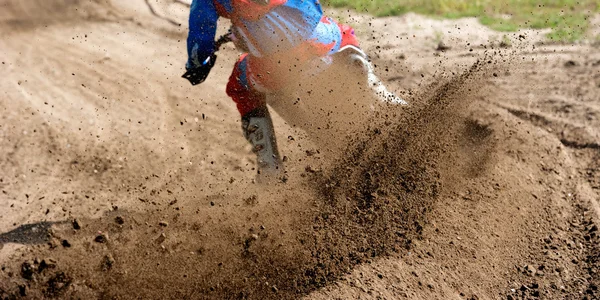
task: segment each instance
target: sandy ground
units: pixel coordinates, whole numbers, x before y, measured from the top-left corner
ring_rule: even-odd
[[[389,108],[363,126],[344,153],[331,153],[319,147],[276,115],[275,121],[282,153],[288,157],[288,182],[265,186],[254,183],[255,161],[241,133],[238,114],[223,89],[238,53],[229,45],[220,52],[219,63],[205,84],[192,88],[180,77],[185,59],[186,6],[150,1],[160,18],[152,14],[145,1],[0,1],[0,246],[0,299],[26,298],[139,299],[213,299],[236,298],[269,299],[596,299],[600,298],[600,253],[598,233],[600,186],[600,50],[593,42],[570,45],[544,43],[543,32],[496,33],[469,19],[452,21],[432,20],[411,14],[395,18],[372,19],[340,11],[331,14],[354,25],[383,80],[413,104],[407,108]]]

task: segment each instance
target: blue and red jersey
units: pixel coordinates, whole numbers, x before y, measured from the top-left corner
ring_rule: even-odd
[[[278,52],[282,53],[299,47],[308,42],[314,46],[310,49],[318,49],[321,53],[315,53],[320,55],[336,52],[342,45],[342,36],[339,25],[330,19],[323,16],[323,12],[318,0],[193,0],[191,7],[189,23],[189,34],[187,42],[189,59],[188,64],[197,65],[215,51],[215,40],[217,21],[220,16],[232,20],[233,31],[237,39],[241,40],[250,55],[259,58],[266,58]]]

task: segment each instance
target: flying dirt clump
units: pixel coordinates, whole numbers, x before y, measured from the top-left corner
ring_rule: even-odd
[[[309,273],[317,286],[334,279],[332,277],[348,270],[355,264],[366,262],[378,256],[410,249],[412,241],[419,238],[433,205],[442,193],[445,185],[451,188],[470,172],[468,168],[460,168],[457,142],[466,139],[480,143],[491,144],[486,138],[491,134],[485,126],[469,119],[462,112],[477,96],[477,82],[483,78],[488,69],[485,65],[478,62],[462,75],[441,79],[424,93],[415,97],[412,107],[399,109],[390,107],[378,116],[381,120],[367,127],[363,135],[356,137],[349,145],[359,145],[349,150],[349,154],[335,163],[335,167],[316,176],[320,188],[315,206],[319,207],[313,227],[318,228],[313,235],[313,268]],[[485,167],[485,160],[480,160],[479,168]]]

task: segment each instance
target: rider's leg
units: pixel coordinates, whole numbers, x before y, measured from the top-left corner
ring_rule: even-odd
[[[273,124],[266,103],[266,97],[265,93],[258,91],[248,79],[248,61],[250,57],[245,53],[235,65],[233,72],[229,79],[226,92],[233,100],[236,104],[242,118],[242,129],[245,137],[250,142],[257,157],[257,162],[259,169],[259,173],[278,173],[281,169],[281,161],[277,146]]]
[[[354,33],[354,29],[350,26],[345,24],[337,23],[339,29],[341,33],[341,42],[339,48],[336,52],[345,49],[349,51],[350,62],[360,67],[367,77],[367,82],[370,88],[380,101],[385,103],[398,104],[403,105],[407,104],[404,100],[390,92],[387,89],[381,80],[375,74],[373,65],[370,62],[366,54],[360,49],[358,41]]]

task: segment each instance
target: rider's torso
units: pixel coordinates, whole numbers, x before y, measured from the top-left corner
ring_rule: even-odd
[[[217,0],[213,0],[220,16],[231,19],[236,37],[241,40],[246,48],[253,56],[262,57],[270,55],[274,53],[287,51],[312,38],[323,16],[320,4],[315,0]],[[259,3],[263,1],[268,3]]]

